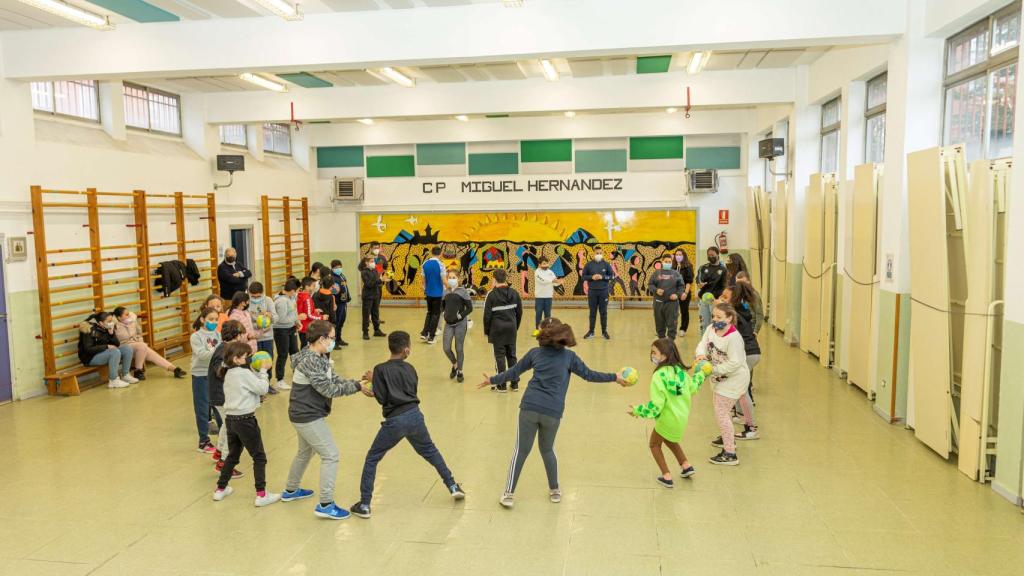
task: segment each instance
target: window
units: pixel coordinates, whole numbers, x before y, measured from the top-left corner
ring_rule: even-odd
[[[836,172],[838,168],[839,158],[840,119],[841,109],[839,97],[827,102],[822,106],[821,121],[820,171],[823,173]]]
[[[31,91],[34,110],[98,122],[99,120],[98,91],[96,82],[91,80],[76,80],[74,81],[39,82],[31,82]]]
[[[884,159],[886,113],[887,75],[883,74],[869,80],[866,85],[865,132],[865,162],[872,163],[882,163]]]
[[[287,124],[268,123],[263,125],[264,135],[264,151],[268,152],[291,155],[290,136],[290,126]]]
[[[246,131],[246,126],[243,124],[229,124],[219,126],[220,138],[220,142],[223,144],[243,147],[247,146]]]
[[[1020,30],[1021,6],[1019,1],[971,26],[947,40],[944,89],[943,126],[943,144],[964,144],[967,160],[987,158],[992,159],[1011,155],[1014,129],[1015,92]]]
[[[179,96],[143,86],[125,83],[123,87],[124,93],[125,123],[129,127],[155,132],[177,135],[181,135],[180,102]]]

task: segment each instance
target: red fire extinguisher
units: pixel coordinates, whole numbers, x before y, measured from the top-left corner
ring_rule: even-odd
[[[728,254],[727,232],[723,230],[715,236],[715,243],[719,250],[721,254]]]

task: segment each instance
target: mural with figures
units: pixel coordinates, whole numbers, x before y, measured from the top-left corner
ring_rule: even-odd
[[[440,246],[446,268],[459,270],[464,283],[484,294],[493,283],[492,273],[503,268],[509,273],[510,284],[527,298],[533,294],[533,272],[541,257],[548,257],[552,269],[564,283],[557,289],[556,298],[585,296],[586,288],[579,280],[580,271],[591,258],[594,247],[600,245],[618,277],[613,288],[613,297],[644,297],[646,283],[661,255],[681,248],[695,262],[697,214],[695,210],[610,211],[483,212],[400,214],[360,214],[360,255],[368,255],[372,241],[380,243],[382,256],[386,259],[384,298],[422,298],[424,290],[418,270],[435,246]]]

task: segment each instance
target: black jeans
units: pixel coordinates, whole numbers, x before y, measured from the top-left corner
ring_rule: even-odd
[[[361,302],[362,312],[362,332],[368,335],[371,318],[375,333],[380,331],[380,319],[379,315],[380,305],[380,296],[366,296],[364,295]]]
[[[689,313],[689,308],[691,300],[691,297],[688,293],[686,298],[679,301],[680,326],[679,330],[684,333],[688,330],[690,321]]]
[[[240,415],[226,415],[229,453],[220,472],[220,476],[217,483],[218,489],[223,489],[228,485],[232,472],[239,461],[243,447],[250,455],[253,461],[253,472],[256,492],[266,489],[265,472],[267,459],[258,422],[254,414]]]
[[[289,356],[299,353],[299,348],[295,337],[296,329],[294,326],[289,328],[273,328],[274,342],[276,351],[275,368],[275,374],[276,380],[280,381],[284,380],[286,363]]]
[[[588,292],[589,318],[589,328],[588,332],[593,333],[595,329],[595,322],[598,312],[600,312],[601,327],[603,333],[607,333],[607,312],[609,296],[609,291],[607,289],[596,290],[592,288]]]
[[[347,319],[347,302],[342,302],[337,305],[336,319],[335,317],[336,339],[336,344],[340,344],[343,340],[342,335],[342,329]]]
[[[492,344],[496,365],[496,371],[499,373],[506,371],[508,367],[514,366],[517,362],[516,351],[516,345],[514,342],[509,344]],[[518,386],[519,380],[510,381],[514,386]],[[504,384],[497,386],[504,390]]]
[[[441,315],[442,297],[434,297],[426,296],[427,312],[421,334],[429,339],[434,339],[438,326]]]
[[[369,505],[371,501],[377,466],[389,450],[398,444],[401,440],[406,439],[418,454],[435,467],[445,486],[449,487],[455,483],[453,476],[429,434],[422,412],[417,407],[401,414],[384,420],[367,454],[360,483],[361,503]]]

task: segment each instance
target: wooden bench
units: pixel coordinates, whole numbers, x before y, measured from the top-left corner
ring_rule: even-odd
[[[101,366],[88,366],[80,365],[54,374],[43,376],[46,382],[49,395],[75,396],[80,395],[82,388],[80,387],[78,377],[93,373],[98,373],[98,380],[88,388],[109,381],[108,366],[105,364]]]

